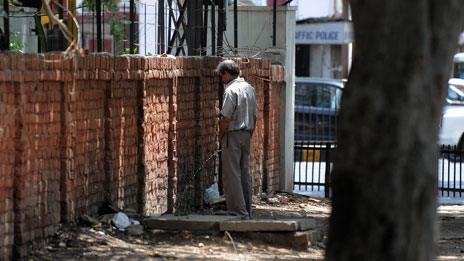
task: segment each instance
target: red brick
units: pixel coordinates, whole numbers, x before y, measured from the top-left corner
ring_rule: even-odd
[[[22,239],[36,242],[53,233],[53,226],[61,221],[59,213],[63,212],[66,219],[73,220],[81,214],[95,211],[104,199],[105,185],[110,187],[111,197],[119,207],[129,206],[137,208],[139,161],[138,127],[143,127],[144,164],[147,183],[144,193],[146,197],[145,213],[161,213],[172,207],[173,201],[166,196],[175,197],[176,189],[185,170],[195,168],[195,159],[204,160],[216,147],[217,114],[219,109],[217,88],[218,80],[212,72],[221,58],[156,58],[116,57],[114,63],[111,56],[99,54],[77,59],[80,71],[75,74],[71,71],[71,60],[62,61],[63,56],[46,54],[46,57],[56,62],[42,64],[49,69],[40,71],[40,78],[49,81],[43,84],[35,84],[33,69],[20,79],[13,72],[15,80],[26,81],[23,86],[26,103],[21,105],[26,114],[21,119],[24,131],[31,137],[30,142],[22,144],[20,175],[17,183],[6,177],[0,179],[0,188],[11,197],[14,183],[21,186],[17,188],[18,212],[16,221],[20,228],[17,232]],[[256,87],[261,114],[253,144],[252,178],[260,185],[263,165],[268,164],[270,189],[278,187],[279,147],[272,144],[279,140],[279,109],[270,109],[268,119],[261,119],[264,103],[280,104],[279,87],[270,86],[271,97],[278,96],[274,101],[264,101],[264,84],[252,74],[266,75],[266,61],[257,62],[251,59],[252,66],[244,66],[244,73]],[[15,143],[24,141],[14,139],[16,131],[8,130],[7,134],[0,135],[0,172],[13,174],[15,159]],[[0,79],[7,83],[0,85],[4,102],[13,105],[17,101],[14,93],[18,91],[11,82],[11,73],[0,69]],[[215,170],[209,170],[201,177],[204,185],[211,184]],[[136,79],[144,78],[143,100],[139,100]],[[144,105],[143,126],[138,126],[138,104]],[[65,177],[62,186],[66,192],[63,199],[54,198],[60,190],[60,175]],[[31,63],[26,63],[27,68],[41,67],[39,59],[36,65],[32,65],[35,56],[25,56]],[[28,226],[33,215],[44,215],[39,223]],[[111,79],[110,96],[106,96],[106,79]],[[105,184],[105,164],[109,170],[110,184]],[[263,148],[265,131],[268,135],[269,148]],[[65,201],[69,208],[61,211],[59,200]],[[11,208],[11,204],[0,203],[0,214],[3,208]],[[264,162],[264,151],[267,151],[268,162]],[[269,121],[268,129],[264,129],[264,121]],[[110,121],[105,125],[106,111]],[[105,140],[105,133],[110,134],[110,140]],[[10,124],[15,124],[15,118],[11,117]],[[172,68],[181,68],[178,74]],[[137,70],[150,70],[147,74]],[[65,101],[60,97],[63,90]],[[40,198],[46,203],[38,204]],[[61,115],[62,106],[66,113]]]

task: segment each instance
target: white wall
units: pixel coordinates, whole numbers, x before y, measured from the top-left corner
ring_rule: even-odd
[[[309,18],[328,17],[341,15],[342,11],[342,0],[293,0],[292,4],[297,6],[297,12],[296,19],[301,20]]]
[[[272,9],[268,7],[238,7],[238,46],[244,50],[245,52],[247,47],[255,47],[261,49],[272,47],[272,22],[273,18],[272,13]],[[233,8],[229,8],[227,11],[227,26],[225,34],[227,39],[224,39],[224,47],[227,47],[228,42],[232,48],[234,41],[234,27]],[[281,16],[282,11],[277,14]]]
[[[322,67],[323,61],[324,50],[323,49],[323,45],[311,45],[310,48],[310,76],[313,77],[322,77],[323,73]]]
[[[340,74],[344,65],[342,61],[339,63],[334,63],[331,50],[334,47],[331,45],[310,45],[310,77],[333,78],[337,78],[337,70]],[[348,55],[347,59],[348,63],[346,66],[348,66],[348,72],[351,61],[351,50],[348,50]],[[347,48],[351,48],[351,44],[349,44]]]
[[[33,15],[37,12],[35,8],[20,8],[23,10],[18,11],[19,8],[14,7],[9,9],[11,13],[9,31],[10,29],[10,42],[16,42],[22,45],[21,52],[26,53],[37,53],[38,49],[38,37],[35,32],[35,23]],[[1,25],[3,29],[3,20]]]
[[[284,116],[281,120],[281,144],[282,148],[285,148],[283,155],[281,155],[281,169],[280,186],[282,191],[293,192],[294,160],[294,96],[295,74],[295,33],[296,15],[295,11],[291,11],[285,16],[286,24],[285,30],[286,34],[285,39],[286,58],[285,59],[285,73],[286,71],[285,79],[286,83],[285,94],[283,98],[285,101],[284,103],[285,109],[283,113]]]
[[[139,35],[138,44],[138,53],[142,55],[158,54],[158,1],[148,0],[141,0],[137,1],[138,19],[139,20],[138,25]]]

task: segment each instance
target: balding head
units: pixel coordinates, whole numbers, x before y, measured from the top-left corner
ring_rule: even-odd
[[[231,76],[235,78],[239,76],[240,74],[240,69],[238,65],[235,61],[231,60],[225,60],[218,64],[218,65],[215,71],[221,75],[222,75],[225,73],[227,73],[231,75]]]

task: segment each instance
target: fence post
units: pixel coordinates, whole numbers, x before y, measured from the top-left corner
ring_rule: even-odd
[[[130,0],[129,5],[130,26],[129,27],[129,42],[130,54],[135,54],[135,17],[136,13],[135,0]]]
[[[101,0],[96,0],[96,11],[97,29],[97,52],[101,52],[103,51],[102,44],[102,11]]]
[[[216,10],[214,1],[211,1],[211,43],[212,49],[211,53],[214,57],[216,54]]]
[[[164,13],[165,5],[165,1],[163,0],[159,0],[158,13],[158,53],[161,54],[165,53],[165,11]]]
[[[325,175],[325,183],[324,188],[325,198],[329,198],[330,196],[330,188],[331,170],[330,166],[331,160],[331,145],[330,143],[326,143],[326,156]]]
[[[9,14],[9,2],[8,0],[4,0],[3,2],[3,6],[4,14],[3,20],[4,28],[3,26],[4,39],[4,43],[1,43],[4,50],[9,50],[10,41]]]
[[[219,1],[218,10],[218,15],[217,34],[217,52],[218,56],[224,56],[223,43],[223,37],[225,29],[225,18],[226,16],[224,8],[224,1],[220,0],[222,1]]]

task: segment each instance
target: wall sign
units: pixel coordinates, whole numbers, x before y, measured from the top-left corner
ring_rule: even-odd
[[[296,25],[295,42],[297,44],[347,44],[353,42],[353,38],[354,38],[352,26],[350,22],[330,22],[328,23],[300,24]]]

